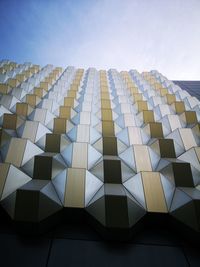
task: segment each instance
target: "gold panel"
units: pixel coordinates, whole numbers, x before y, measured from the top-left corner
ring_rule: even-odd
[[[32,76],[32,75],[31,71],[27,70],[23,72],[27,79],[28,78],[31,76]]]
[[[44,89],[46,91],[48,91],[50,87],[49,83],[47,82],[40,82],[40,87]]]
[[[117,146],[117,138],[115,137],[103,137],[103,155],[111,155],[116,156],[118,155]]]
[[[185,123],[190,124],[194,124],[198,123],[197,116],[196,117],[196,112],[194,111],[187,111],[183,112],[181,115],[180,113],[180,117]]]
[[[54,118],[54,123],[53,132],[56,133],[62,134],[63,133],[65,134],[67,131],[67,119],[63,118]]]
[[[71,119],[72,111],[71,107],[65,106],[60,106],[59,111],[59,116],[60,118]]]
[[[163,134],[162,123],[154,122],[153,123],[149,123],[144,127],[144,131],[152,137],[150,138],[163,138]]]
[[[55,72],[58,74],[59,74],[63,71],[62,67],[57,67],[52,71]]]
[[[171,105],[172,107],[176,112],[177,113],[179,114],[184,112],[185,110],[185,106],[183,101],[176,101]]]
[[[156,140],[152,145],[151,143],[151,147],[154,151],[155,150],[156,153],[160,155],[160,157],[165,158],[176,158],[176,155],[174,145],[173,139],[160,139]]]
[[[102,86],[101,86],[100,90],[101,88],[101,92],[104,92],[102,93],[107,92],[110,90],[108,90],[108,86],[104,86],[106,85]]]
[[[20,82],[24,82],[26,79],[26,75],[21,73],[22,74],[18,74],[14,77]]]
[[[80,84],[74,84],[74,83],[70,85],[70,90],[73,91],[78,91],[79,85]]]
[[[142,94],[138,93],[132,95],[134,102],[142,101]]]
[[[147,209],[149,212],[156,212],[167,213],[167,207],[165,198],[161,182],[160,175],[158,172],[142,172],[142,178],[144,189],[145,197],[146,201]]]
[[[47,77],[46,77],[44,81],[51,85],[53,83],[53,79],[49,76]]]
[[[25,116],[25,117],[29,115],[33,110],[33,108],[29,105],[26,103],[17,103],[16,106],[16,114],[21,116]]]
[[[8,94],[11,90],[12,89],[8,84],[4,84],[0,83],[0,93],[4,94]]]
[[[46,152],[51,152],[58,153],[60,152],[61,140],[61,134],[55,134],[49,133],[51,134],[46,134],[46,138],[45,149]]]
[[[138,88],[136,87],[130,87],[132,86],[128,87],[129,90],[132,95],[135,94],[133,95],[138,94]]]
[[[101,109],[111,109],[111,105],[110,100],[101,100]]]
[[[10,165],[5,163],[0,163],[0,198],[1,200],[5,184],[5,180],[7,176],[9,169]]]
[[[144,110],[143,113],[143,119],[144,123],[154,122],[154,112],[150,110]]]
[[[176,101],[176,98],[174,94],[167,94],[166,93],[165,98],[166,103],[170,105]]]
[[[154,79],[153,81],[152,79],[153,83],[152,84],[155,89],[160,91],[161,96],[162,94],[162,92],[167,92],[169,91],[161,86],[163,85],[159,84],[161,83],[154,83]],[[163,94],[165,95],[167,93]],[[164,89],[164,91],[162,90]]]
[[[161,88],[163,89],[159,89],[159,92],[161,96],[164,96],[168,94],[168,90],[165,88]]]
[[[34,107],[38,104],[41,99],[37,96],[34,94],[27,94],[26,97],[26,104],[27,102],[30,106]]]
[[[83,208],[85,204],[85,169],[82,169],[68,168],[67,181],[65,190],[64,205],[66,207]]]
[[[110,97],[109,92],[101,92],[101,101],[103,99],[107,100],[111,98]]]
[[[24,120],[15,114],[12,114],[4,113],[3,118],[3,128],[8,129],[16,130],[20,125],[22,125],[23,122],[24,124]]]
[[[72,98],[76,98],[78,94],[76,91],[70,91],[70,89],[67,93],[67,97]]]
[[[37,87],[35,87],[34,90],[34,94],[40,98],[44,97],[46,95],[46,91],[44,89]]]
[[[148,110],[148,108],[147,101],[142,101],[144,100],[140,101],[137,101],[137,104],[138,112],[140,112],[144,110]]]
[[[73,107],[74,107],[75,103],[75,99],[71,97],[64,97],[64,106]]]
[[[56,72],[52,72],[49,74],[49,78],[53,81],[55,81],[57,79],[58,75]]]
[[[101,112],[102,120],[112,121],[113,120],[112,111],[111,109],[102,109]]]
[[[144,171],[152,171],[152,168],[151,163],[147,146],[141,145],[134,145],[135,159],[137,172]]]
[[[12,87],[16,87],[20,84],[18,80],[16,79],[11,78],[7,80],[7,84]]]
[[[114,126],[114,122],[110,121],[102,121],[102,135],[105,137],[113,136],[115,135]]]

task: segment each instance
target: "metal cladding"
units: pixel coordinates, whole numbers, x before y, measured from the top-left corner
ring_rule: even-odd
[[[4,59],[0,64],[0,203],[14,221],[38,223],[63,210],[67,213],[68,210],[84,210],[98,225],[111,230],[132,229],[142,221],[147,214],[166,214],[197,232],[200,232],[200,129],[199,125],[200,117],[200,102],[158,72],[154,71],[140,73],[135,70],[119,72],[113,68],[108,71],[91,68],[86,70],[69,67],[65,69],[51,65],[43,67],[29,63],[19,64]]]

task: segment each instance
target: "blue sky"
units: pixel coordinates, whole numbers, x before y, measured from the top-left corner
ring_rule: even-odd
[[[0,58],[13,60],[20,63],[29,61],[43,66],[49,63],[59,66],[93,67],[100,69],[115,68],[119,71],[124,70],[135,69],[139,71],[156,69],[171,79],[200,80],[200,0],[53,0],[44,1],[34,0],[0,0]]]

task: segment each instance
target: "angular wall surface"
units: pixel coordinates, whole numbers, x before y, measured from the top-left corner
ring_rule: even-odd
[[[137,225],[149,214],[156,214],[173,218],[194,231],[200,233],[200,128],[199,124],[200,116],[200,101],[156,71],[139,73],[135,70],[119,72],[113,68],[108,71],[91,68],[86,70],[69,67],[64,69],[50,65],[43,67],[29,63],[19,64],[5,60],[0,62],[0,203],[14,221],[26,223],[40,223],[49,219],[60,212],[77,211],[82,210],[99,225],[103,228],[116,231],[133,229]]]

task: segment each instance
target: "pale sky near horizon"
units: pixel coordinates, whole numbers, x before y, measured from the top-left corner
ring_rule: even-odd
[[[47,1],[37,0],[0,0],[0,59],[9,59],[21,63],[29,61],[43,66],[49,63],[65,67],[71,65],[78,67],[104,69],[115,68],[119,71],[124,70],[137,69],[139,72],[154,69],[159,71],[169,79],[184,80],[200,80],[200,0],[101,0],[51,0]]]

